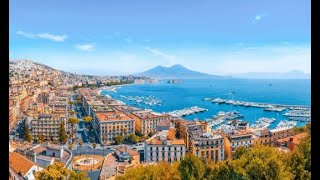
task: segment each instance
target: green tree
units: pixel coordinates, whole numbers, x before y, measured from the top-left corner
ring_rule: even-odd
[[[73,101],[69,101],[69,105],[74,105],[76,103]]]
[[[90,116],[86,116],[82,119],[84,119],[86,123],[90,123],[92,121],[92,117]]]
[[[260,145],[249,149],[245,156],[242,157],[245,157],[245,162],[244,160],[242,166],[246,171],[246,172],[251,179],[270,179],[274,180],[281,179],[291,179],[292,175],[290,171],[286,168],[287,166],[283,160],[283,155],[276,149],[271,147]]]
[[[204,176],[205,171],[205,167],[201,160],[193,155],[194,154],[189,154],[185,156],[185,157],[181,162],[178,169],[181,175],[182,180],[191,180],[202,179]]]
[[[71,152],[74,145],[71,143],[70,143],[68,147],[68,148]]]
[[[32,140],[32,136],[30,132],[28,124],[26,124],[25,127],[25,140],[29,142],[33,141]]]
[[[61,143],[65,144],[67,141],[67,136],[64,123],[63,121],[60,125],[59,134],[59,139]]]
[[[114,144],[119,145],[117,144],[122,144],[123,142],[123,136],[122,136],[118,134],[118,136],[117,134],[114,138]]]
[[[147,179],[163,179],[180,180],[181,178],[180,174],[178,170],[179,163],[178,162],[170,163],[172,164],[165,162],[161,162],[154,165],[148,165],[146,166],[140,165],[134,168],[128,169],[125,173],[125,174],[120,176],[116,176],[116,180],[136,179],[142,180]]]
[[[38,142],[39,144],[43,143],[44,139],[44,135],[43,134],[39,134],[38,138]]]
[[[152,131],[148,133],[148,137],[152,137],[155,133]]]
[[[123,138],[123,142],[126,144],[134,144],[140,141],[140,137],[136,136],[137,135],[129,134],[131,135],[127,135]]]
[[[79,172],[73,171],[70,173],[69,180],[90,180],[90,179],[87,174],[86,172],[82,171]]]
[[[35,176],[36,178],[36,180],[63,180],[70,174],[70,170],[64,168],[64,164],[60,162],[55,162],[54,164],[47,166],[44,170],[37,172]]]
[[[246,148],[243,146],[236,148],[236,150],[233,156],[233,159],[238,159],[247,152]]]
[[[79,123],[79,119],[71,117],[68,119],[69,124],[70,122],[71,128],[71,133],[70,134],[72,139],[73,135],[73,129],[75,124]]]
[[[75,115],[77,113],[73,110],[71,110],[70,113],[70,115]]]

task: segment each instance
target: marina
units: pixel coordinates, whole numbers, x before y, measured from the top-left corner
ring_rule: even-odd
[[[237,106],[253,107],[260,108],[264,108],[265,111],[268,111],[281,112],[288,109],[295,110],[310,111],[311,109],[312,108],[308,106],[292,105],[273,104],[263,103],[251,102],[234,100],[217,98],[204,98],[205,101],[210,101],[214,103],[221,104],[227,104]]]
[[[255,129],[258,128],[268,128],[271,124],[275,122],[277,120],[274,118],[269,118],[261,117],[263,118],[259,118],[255,123],[256,124],[252,124],[250,127]]]
[[[168,114],[175,117],[181,117],[197,113],[207,111],[209,110],[207,109],[196,106],[193,106],[193,107],[181,109],[182,110],[176,110],[169,112],[166,113]]]
[[[120,95],[120,97],[125,99],[129,101],[134,101],[137,105],[142,104],[144,104],[150,106],[160,106],[162,103],[161,99],[155,97],[150,95],[148,96],[128,96]]]
[[[294,121],[282,120],[284,121],[280,121],[277,125],[276,128],[292,128],[296,126],[298,124],[296,123],[298,122]]]
[[[232,120],[245,117],[239,112],[235,111],[223,112],[225,111],[220,111],[210,119],[206,119],[207,123],[208,121],[209,126],[213,127],[214,128],[216,126],[229,120]]]

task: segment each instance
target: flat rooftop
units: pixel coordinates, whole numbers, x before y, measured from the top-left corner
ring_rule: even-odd
[[[101,122],[108,121],[121,121],[134,120],[131,117],[122,112],[106,112],[102,113],[96,113],[96,115],[99,119]]]
[[[137,112],[132,112],[132,114],[140,118],[141,119],[147,119],[161,117],[168,117],[170,116],[166,114],[162,114],[150,111],[135,111]]]

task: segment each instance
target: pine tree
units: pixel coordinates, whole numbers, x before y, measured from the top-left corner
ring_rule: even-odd
[[[29,127],[26,123],[25,128],[25,140],[29,142],[33,141],[32,140],[32,135],[30,133]]]
[[[67,135],[65,130],[65,126],[63,122],[60,124],[59,138],[60,142],[64,144],[67,142]]]

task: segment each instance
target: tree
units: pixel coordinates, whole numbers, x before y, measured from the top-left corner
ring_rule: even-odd
[[[181,179],[180,174],[178,170],[179,163],[178,162],[170,163],[172,164],[165,162],[160,162],[155,165],[148,165],[144,167],[143,165],[140,165],[134,168],[128,169],[125,173],[125,174],[120,176],[116,176],[116,180],[135,179],[166,179],[177,180]]]
[[[39,134],[38,138],[38,142],[39,144],[43,143],[44,139],[44,135],[43,134]]]
[[[239,165],[244,168],[250,179],[289,179],[293,178],[291,173],[288,169],[283,159],[284,155],[276,149],[271,147],[260,145],[257,146],[249,149],[248,148],[248,152],[244,155],[239,158],[243,160],[243,163]],[[237,160],[234,161],[237,162]]]
[[[30,132],[28,124],[26,124],[25,127],[25,140],[29,142],[33,141],[32,140],[32,136]]]
[[[60,125],[59,134],[59,139],[61,143],[65,144],[67,141],[67,136],[64,123],[63,121]]]
[[[132,134],[128,134],[130,135],[126,135],[123,139],[123,142],[127,144],[134,144],[140,141],[140,137],[137,136]]]
[[[71,110],[70,113],[71,115],[75,115],[77,113],[73,110]]]
[[[63,180],[70,174],[70,170],[69,170],[66,168],[64,168],[64,164],[60,162],[55,162],[54,164],[47,166],[44,170],[37,172],[35,176],[36,178],[36,180],[45,180],[43,179],[50,180]]]
[[[71,133],[70,134],[72,139],[73,135],[73,128],[75,124],[79,123],[79,119],[71,117],[68,119],[69,124],[70,122],[71,128]]]
[[[233,156],[233,159],[238,159],[247,152],[246,148],[243,146],[239,147],[238,147],[235,152]]]
[[[88,177],[86,172],[85,171],[75,172],[77,171],[73,171],[70,173],[69,180],[90,180],[90,178]]]
[[[155,133],[152,131],[148,133],[148,137],[152,137]]]
[[[114,138],[114,144],[119,145],[117,144],[122,144],[123,140],[123,136],[122,136],[118,134],[118,136],[117,134]]]
[[[73,101],[69,101],[69,105],[74,105],[76,103]]]
[[[92,117],[90,116],[86,116],[82,119],[84,119],[86,123],[90,123],[92,121]]]
[[[82,139],[79,139],[78,143],[80,147],[80,157],[81,155],[81,151],[83,142]]]
[[[68,147],[69,150],[72,151],[73,145],[71,142]]]
[[[201,179],[203,178],[205,171],[205,167],[201,160],[193,155],[194,154],[189,154],[184,157],[186,158],[182,160],[178,168],[181,175],[182,180],[186,180],[193,179],[191,180]]]

